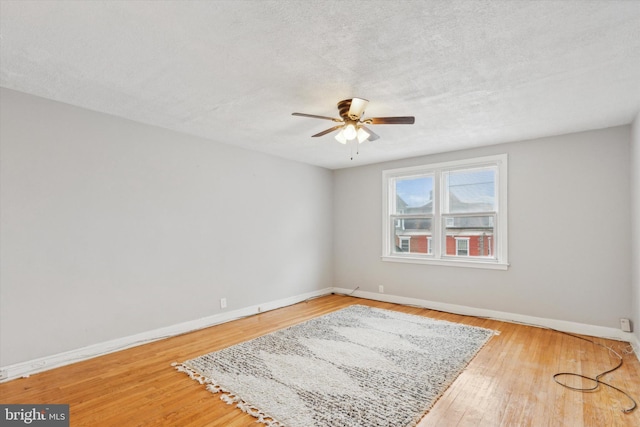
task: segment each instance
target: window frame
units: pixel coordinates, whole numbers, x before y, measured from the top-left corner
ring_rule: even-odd
[[[382,171],[383,198],[382,243],[382,261],[466,267],[505,270],[509,268],[508,257],[507,192],[508,184],[508,154],[500,154],[489,156],[386,170]],[[495,211],[486,214],[494,216],[494,234],[492,238],[494,246],[489,253],[494,257],[456,256],[446,255],[446,220],[451,214],[443,212],[445,204],[444,173],[483,167],[495,167],[496,174]],[[392,224],[398,215],[395,211],[395,189],[393,185],[397,179],[425,176],[434,176],[433,195],[433,212],[426,215],[432,218],[431,253],[398,253],[393,251],[394,237]],[[483,215],[481,212],[473,215]]]

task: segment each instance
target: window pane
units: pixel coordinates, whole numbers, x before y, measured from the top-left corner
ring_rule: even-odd
[[[484,212],[490,212],[495,211],[495,186],[496,172],[494,168],[484,168],[478,169],[444,172],[445,209],[449,213]]]
[[[393,239],[394,242],[393,253],[415,253],[430,254],[430,241],[432,233],[432,218],[420,218],[418,219],[397,219],[394,222]]]
[[[494,258],[495,250],[495,220],[493,215],[488,215],[484,216],[446,217],[443,220],[445,230],[445,241],[446,255],[451,256],[486,257]]]
[[[396,209],[395,214],[420,214],[433,212],[433,204],[432,200],[433,194],[433,176],[422,176],[420,177],[415,177],[395,180]]]

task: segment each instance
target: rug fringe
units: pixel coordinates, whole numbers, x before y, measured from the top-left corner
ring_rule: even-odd
[[[191,368],[183,364],[179,364],[174,362],[170,365],[174,366],[177,371],[185,373],[192,379],[199,382],[201,384],[207,384],[212,382],[208,378],[200,374]]]
[[[254,406],[246,402],[236,395],[225,389],[220,385],[186,365],[182,363],[173,362],[171,365],[178,371],[186,374],[192,379],[202,384],[206,384],[206,389],[214,394],[221,393],[220,399],[229,405],[236,404],[236,407],[257,419],[257,422],[261,423],[268,427],[286,427],[285,425],[266,414]]]

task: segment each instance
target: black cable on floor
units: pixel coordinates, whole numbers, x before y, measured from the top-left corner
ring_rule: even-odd
[[[628,393],[621,389],[600,380],[601,377],[616,370],[622,366],[623,362],[623,358],[613,349],[583,337],[565,332],[556,330],[556,331],[575,338],[581,339],[583,340],[599,346],[616,355],[619,359],[619,363],[613,368],[603,372],[595,377],[590,377],[576,373],[566,372],[557,373],[552,377],[556,383],[566,388],[577,391],[584,392],[592,392],[597,390],[600,385],[604,385],[625,395],[633,404],[630,408],[623,408],[621,412],[628,413],[634,411],[637,407],[637,403]],[[571,376],[589,380],[596,384],[592,387],[576,387],[570,386],[558,380],[558,378],[564,376]]]
[[[599,346],[614,354],[619,358],[619,362],[617,366],[600,374],[594,378],[575,373],[565,372],[555,374],[553,378],[556,383],[566,388],[577,391],[586,392],[596,391],[600,385],[604,385],[625,395],[632,403],[631,408],[622,409],[622,413],[631,413],[638,407],[637,402],[626,392],[610,384],[603,382],[599,378],[616,370],[622,366],[623,362],[623,358],[613,349],[583,337],[566,332],[544,326],[516,321],[506,321],[508,322],[546,329],[586,341]],[[595,382],[595,387],[583,388],[573,387],[563,383],[557,379],[562,376],[575,376]],[[490,320],[500,321],[504,322],[505,320],[484,316],[477,315],[472,317],[482,318]],[[422,306],[409,304],[404,304],[429,310],[443,312],[442,310],[437,310]]]

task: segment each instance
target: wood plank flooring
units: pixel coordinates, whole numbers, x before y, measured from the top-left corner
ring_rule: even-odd
[[[418,426],[640,426],[640,409],[627,415],[621,411],[632,404],[621,394],[606,387],[590,393],[575,392],[557,385],[552,378],[557,372],[574,372],[593,377],[617,364],[617,359],[606,350],[589,342],[551,330],[337,295],[330,295],[284,308],[95,358],[0,385],[0,403],[70,403],[71,426],[216,426],[233,427],[256,426],[254,418],[223,402],[185,374],[175,371],[170,363],[183,361],[219,349],[355,304],[367,305],[498,330],[501,334],[492,338],[422,420]],[[597,342],[612,348],[623,356],[624,365],[618,370],[600,379],[622,389],[640,401],[640,363],[634,354],[623,353],[629,346],[617,341],[592,338]],[[584,381],[565,379],[573,385],[578,386]]]

